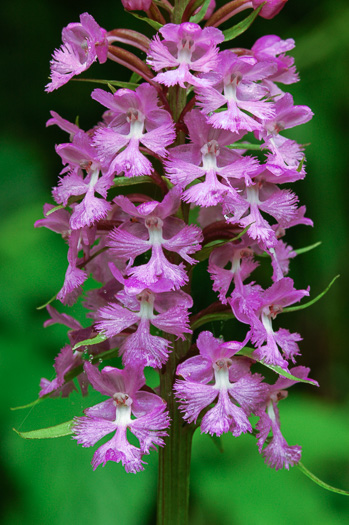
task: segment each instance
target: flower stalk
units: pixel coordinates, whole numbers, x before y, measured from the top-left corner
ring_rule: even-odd
[[[190,346],[190,337],[183,341],[173,341],[173,350],[162,370],[160,376],[160,389],[161,397],[166,400],[171,420],[171,426],[165,439],[165,446],[159,452],[157,507],[157,525],[188,525],[190,477],[190,467],[192,438],[195,430],[195,426],[184,421],[178,408],[178,403],[175,398],[173,388],[177,366],[179,362],[187,353]]]

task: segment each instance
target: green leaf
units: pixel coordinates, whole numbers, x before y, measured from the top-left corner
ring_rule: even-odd
[[[163,181],[164,181],[166,185],[169,190],[173,188],[174,186],[173,182],[172,184],[171,182],[167,177],[163,175],[162,177],[161,177]]]
[[[99,333],[96,337],[84,340],[75,344],[72,350],[74,351],[83,346],[89,346],[101,343],[107,339],[107,336],[104,335],[104,333]]]
[[[244,20],[230,28],[224,31],[223,32],[225,38],[224,42],[229,41],[235,38],[244,32],[249,28],[256,18],[263,7],[267,3],[264,2],[246,18]]]
[[[251,356],[255,350],[254,348],[247,347],[243,347],[239,352],[238,351],[236,355],[240,355],[248,357],[253,359],[257,361],[258,360]]]
[[[333,284],[340,276],[339,274],[335,276],[326,288],[326,289],[313,299],[312,300],[298,306],[285,308],[283,309],[282,313],[292,312],[304,309],[314,304],[326,294]]]
[[[303,157],[299,164],[299,166],[297,168],[297,172],[301,172],[305,159],[305,157]]]
[[[138,74],[136,72],[132,72],[129,82],[130,83],[137,85],[142,79],[142,77]]]
[[[33,401],[25,405],[16,407],[11,407],[10,410],[14,411],[23,409],[30,408],[38,404],[46,398],[49,394],[48,395],[40,397]]]
[[[197,252],[196,252],[194,256],[197,260],[201,262],[208,258],[214,248],[221,246],[230,242],[235,241],[242,237],[247,231],[251,226],[254,223],[251,223],[240,232],[236,237],[229,239],[228,239],[221,241],[219,240],[210,242],[203,248]]]
[[[316,380],[302,379],[291,374],[291,373],[287,372],[279,366],[267,364],[262,361],[257,361],[268,368],[272,370],[279,375],[294,381],[301,382],[313,385],[314,386],[319,386]]]
[[[46,428],[36,430],[27,432],[20,432],[15,429],[13,429],[19,436],[25,439],[39,439],[56,438],[66,436],[72,434],[72,426],[75,421],[71,420],[66,422],[65,422],[58,425]]]
[[[56,211],[65,207],[62,203],[61,205],[58,205],[48,211],[45,215],[46,217],[50,215]]]
[[[344,491],[346,490],[336,488],[330,485],[329,485],[321,480],[306,468],[303,464],[304,463],[298,462],[297,466],[303,474],[310,478],[313,482],[317,484],[321,487],[329,491],[337,493],[342,495],[349,496],[349,491]]]
[[[294,252],[298,255],[305,253],[312,250],[316,248],[323,243],[320,241],[312,245],[297,249],[293,249]],[[270,256],[270,254],[266,252],[262,252],[264,253],[255,254],[256,257],[261,258],[269,258]]]
[[[116,93],[117,89],[116,91],[116,88],[109,83],[107,85],[108,87],[112,93],[112,94]]]
[[[195,0],[195,1],[190,7],[190,12],[192,13],[197,10],[203,5],[205,0]],[[186,7],[188,7],[187,5]]]
[[[261,147],[263,146],[259,144],[241,143],[238,142],[227,146],[229,149],[240,149],[255,150],[260,151],[264,148]]]
[[[126,88],[134,90],[138,87],[138,84],[134,82],[127,82],[111,80],[98,79],[80,78],[73,78],[72,81],[85,82],[96,83],[100,84],[109,85],[121,88]]]
[[[113,187],[121,187],[135,185],[145,183],[152,183],[153,181],[151,177],[147,176],[128,177],[120,176],[121,177],[116,177],[113,181]]]
[[[312,245],[307,246],[303,248],[295,249],[294,252],[296,252],[298,256],[299,255],[305,253],[312,250],[316,248],[323,243],[320,241]]]
[[[272,370],[279,375],[280,375],[294,381],[301,382],[314,385],[315,386],[319,386],[315,380],[303,379],[295,376],[278,366],[267,364],[262,360],[258,360],[257,358],[253,356],[254,348],[245,347],[239,351],[236,355],[240,355],[248,357],[253,359],[264,366]]]
[[[162,24],[158,22],[141,15],[135,13],[130,11],[127,11],[127,12],[136,18],[143,21],[147,23],[157,31],[164,26]]]
[[[209,314],[206,315],[196,320],[191,326],[192,330],[194,330],[198,328],[207,323],[217,321],[226,321],[235,318],[235,317],[232,311],[227,311],[229,312],[220,312]]]
[[[198,23],[197,24],[203,20],[205,16],[207,11],[210,4],[210,0],[205,0],[200,10],[197,14],[190,17],[190,22],[194,23]]]
[[[38,310],[44,309],[44,308],[55,300],[57,296],[57,294],[56,294],[44,304],[36,308]]]

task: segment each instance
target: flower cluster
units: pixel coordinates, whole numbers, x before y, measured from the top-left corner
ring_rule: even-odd
[[[86,329],[74,318],[48,305],[49,318],[46,325],[59,322],[69,327],[69,341],[55,361],[56,379],[42,379],[40,396],[67,396],[75,387],[73,378],[77,376],[84,396],[89,385],[109,399],[85,410],[85,416],[74,419],[74,438],[87,448],[109,434],[113,436],[94,453],[93,468],[110,461],[121,462],[128,473],[143,470],[143,456],[163,444],[171,423],[166,403],[157,390],[145,385],[144,368],[151,367],[166,375],[169,355],[174,355],[178,378],[171,384],[185,422],[210,435],[256,433],[258,448],[268,464],[277,469],[294,465],[300,458],[300,446],[289,446],[281,432],[277,402],[287,396],[284,389],[300,381],[316,382],[308,378],[309,369],[294,365],[299,352],[300,335],[274,326],[274,320],[286,308],[309,294],[309,290],[297,290],[288,273],[290,261],[297,253],[282,240],[288,227],[311,224],[293,191],[283,186],[306,177],[303,147],[282,132],[312,119],[309,107],[294,105],[292,96],[282,89],[298,80],[293,59],[286,53],[294,47],[294,40],[271,35],[260,38],[250,49],[218,49],[225,35],[210,23],[215,4],[211,4],[206,28],[189,21],[164,24],[151,41],[133,31],[104,31],[87,12],[62,31],[63,46],[52,55],[50,92],[88,68],[97,58],[101,63],[110,58],[128,67],[146,82],[116,90],[95,89],[90,96],[106,109],[96,127],[85,131],[53,112],[47,125],[58,125],[70,138],[55,148],[64,165],[58,185],[51,192],[58,207],[46,203],[43,218],[35,223],[61,234],[68,244],[68,268],[57,299],[66,305],[73,305],[82,292],[82,285],[90,275],[100,285],[86,292],[82,302],[92,323]],[[206,330],[192,335],[197,326],[204,326],[206,311],[219,320],[220,312],[228,313],[247,327],[244,342],[224,341]],[[218,301],[204,310],[192,303],[191,282],[197,263],[206,260]],[[272,283],[267,290],[249,278],[265,254],[272,267]],[[275,16],[285,2],[248,2],[245,7],[258,8],[264,18]],[[280,376],[272,385],[252,367],[257,361],[273,369]],[[147,51],[146,66],[138,57],[113,45],[117,40]],[[129,9],[150,9],[150,2],[122,2]],[[105,366],[100,373],[97,363],[119,356],[118,367]],[[127,428],[138,438],[138,447],[128,441]],[[251,425],[250,415],[260,417],[255,429]],[[173,113],[174,104],[183,104]]]

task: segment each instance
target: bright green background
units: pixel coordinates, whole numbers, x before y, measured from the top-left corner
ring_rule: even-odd
[[[66,246],[53,232],[33,229],[33,222],[42,216],[42,204],[50,201],[50,188],[56,182],[61,166],[52,146],[67,139],[65,134],[56,128],[44,129],[51,108],[72,121],[78,113],[82,128],[93,126],[100,116],[100,106],[89,98],[90,86],[73,83],[49,95],[42,92],[48,76],[50,54],[60,43],[61,28],[87,10],[105,28],[128,26],[142,30],[142,26],[123,11],[118,2],[61,2],[57,4],[36,0],[26,3],[22,1],[8,3],[3,9],[2,101],[3,121],[1,144],[2,225],[1,312],[2,333],[1,369],[3,439],[0,460],[4,524],[60,525],[73,523],[138,525],[154,523],[157,454],[152,452],[146,472],[126,475],[121,466],[112,463],[93,472],[90,465],[93,450],[80,448],[68,438],[44,441],[24,441],[11,430],[13,426],[23,431],[59,423],[81,414],[83,407],[98,402],[98,394],[93,393],[84,401],[75,393],[67,400],[49,400],[30,410],[10,412],[9,407],[24,404],[37,398],[39,377],[52,377],[52,362],[57,352],[66,342],[65,329],[56,325],[45,330],[41,326],[47,315],[36,309],[61,287],[66,265]],[[349,8],[345,0],[333,2],[290,0],[281,14],[272,21],[258,19],[251,30],[232,45],[249,48],[262,34],[279,34],[282,38],[295,37],[297,48],[293,51],[302,81],[291,88],[296,104],[308,104],[315,113],[314,120],[289,134],[300,142],[312,144],[307,148],[307,180],[296,185],[296,190],[315,223],[315,228],[298,227],[286,237],[295,248],[322,241],[322,246],[292,262],[290,273],[299,289],[310,285],[314,295],[321,291],[338,272],[341,276],[327,296],[310,309],[283,318],[284,326],[300,332],[304,338],[298,363],[309,366],[322,387],[296,386],[280,407],[283,432],[289,443],[303,445],[303,463],[328,483],[349,489],[348,359],[347,355],[348,293],[347,191],[348,45]],[[252,437],[224,437],[224,453],[219,452],[209,437],[197,434],[194,441],[192,471],[192,524],[277,525],[300,523],[334,525],[348,522],[349,502],[347,498],[326,492],[313,484],[296,469],[276,473],[265,466]],[[91,68],[89,76],[128,79],[128,72],[107,64]]]

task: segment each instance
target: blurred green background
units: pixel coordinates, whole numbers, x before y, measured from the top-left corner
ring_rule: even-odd
[[[92,85],[72,83],[51,94],[45,94],[51,52],[60,46],[60,30],[86,10],[105,28],[132,27],[151,35],[151,30],[124,12],[119,2],[52,2],[34,0],[7,2],[2,8],[2,78],[1,183],[2,237],[0,318],[2,339],[1,368],[3,439],[0,459],[3,524],[98,524],[152,525],[155,519],[157,456],[153,451],[144,473],[126,475],[121,466],[111,463],[93,473],[90,464],[93,450],[80,448],[68,438],[43,441],[24,441],[12,431],[12,427],[25,431],[60,423],[82,413],[82,408],[100,401],[97,393],[84,400],[74,393],[69,400],[48,400],[30,410],[11,412],[9,408],[30,402],[37,397],[40,377],[52,378],[52,360],[66,341],[65,329],[57,325],[43,330],[42,325],[48,314],[35,308],[60,290],[66,266],[66,246],[53,232],[33,229],[33,222],[42,216],[43,202],[50,202],[50,191],[62,166],[54,151],[54,144],[66,141],[66,135],[57,128],[44,129],[51,109],[72,121],[79,115],[83,129],[91,127],[100,117],[100,106],[89,98]],[[321,388],[298,385],[280,406],[283,433],[290,444],[302,444],[304,464],[327,483],[349,490],[349,421],[347,327],[348,319],[347,160],[349,6],[346,1],[290,0],[279,16],[270,21],[258,18],[253,27],[236,41],[236,46],[249,47],[263,34],[275,34],[296,40],[295,58],[302,82],[289,87],[296,104],[308,104],[316,115],[311,122],[292,131],[289,136],[302,143],[312,143],[307,149],[307,178],[294,188],[315,224],[314,229],[299,226],[287,236],[288,242],[297,248],[321,241],[321,247],[292,261],[291,274],[298,289],[310,285],[313,296],[325,288],[334,275],[342,274],[326,297],[311,308],[283,318],[284,326],[300,332],[303,338],[299,363],[310,367]],[[253,438],[224,436],[222,454],[208,437],[197,434],[194,441],[192,471],[191,524],[283,525],[301,522],[336,525],[348,522],[348,498],[324,491],[294,468],[290,471],[274,472],[264,465]],[[128,80],[129,72],[108,63],[103,66],[95,65],[85,76]]]

